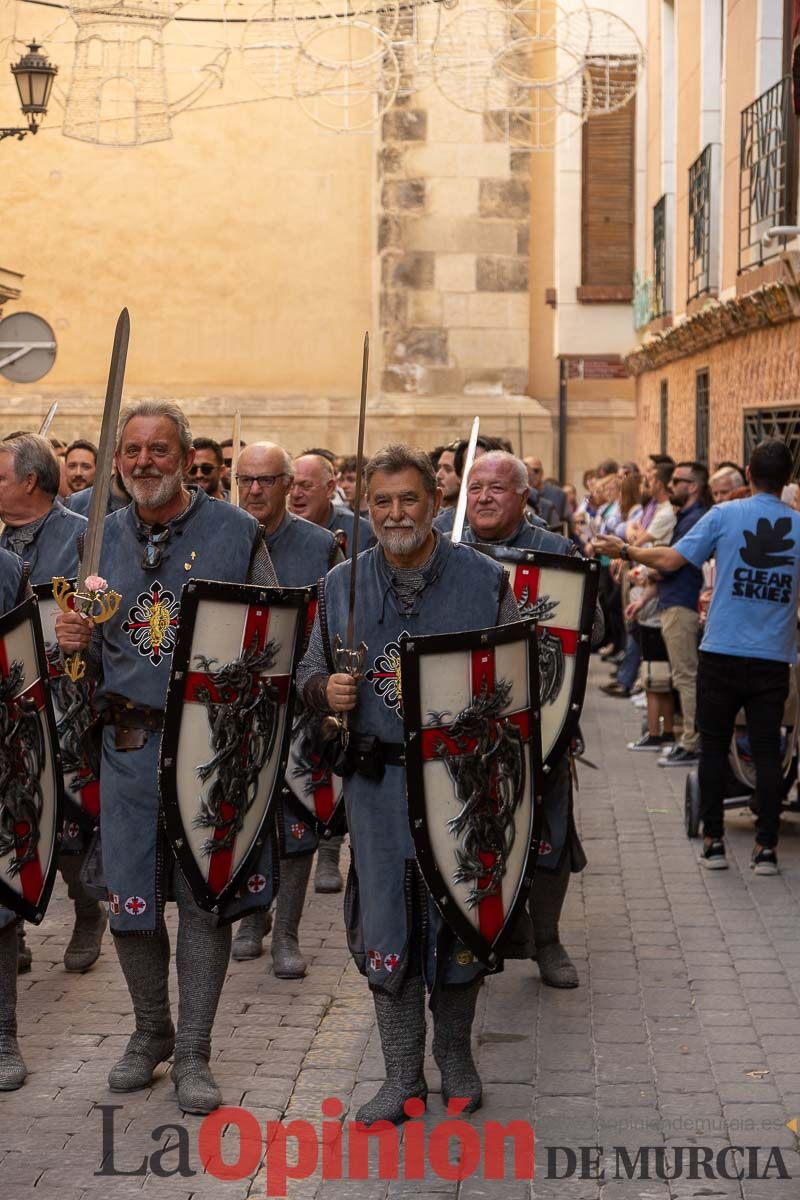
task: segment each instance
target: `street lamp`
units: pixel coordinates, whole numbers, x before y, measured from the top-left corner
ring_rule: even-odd
[[[20,140],[29,133],[36,134],[40,123],[38,119],[46,114],[54,79],[58,69],[50,61],[37,43],[33,40],[29,45],[28,51],[10,68],[15,80],[20,99],[21,109],[28,122],[27,127],[9,128],[0,128],[0,140],[6,137],[16,137]]]

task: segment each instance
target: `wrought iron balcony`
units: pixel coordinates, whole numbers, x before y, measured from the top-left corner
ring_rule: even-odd
[[[796,199],[794,186],[795,164],[794,133],[795,117],[793,112],[791,79],[786,77],[766,91],[741,113],[739,228],[739,272],[745,271],[779,255],[783,247],[779,240],[765,247],[762,241],[763,235],[773,226],[793,223]]]
[[[688,274],[687,303],[711,291],[711,223],[712,219],[711,194],[712,146],[708,144],[689,168],[688,195]]]
[[[663,195],[653,207],[653,319],[670,314],[671,310],[669,303],[667,283],[668,262],[667,239],[667,196]]]

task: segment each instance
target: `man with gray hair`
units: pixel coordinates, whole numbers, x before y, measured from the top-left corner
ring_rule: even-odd
[[[337,637],[346,646],[351,561],[335,567],[320,585],[320,598],[308,650],[297,672],[305,703],[323,713],[349,713],[348,753],[354,756],[343,777],[344,799],[353,855],[345,900],[350,950],[372,992],[386,1069],[386,1081],[373,1099],[359,1109],[356,1119],[368,1125],[380,1120],[398,1123],[405,1119],[404,1104],[411,1097],[428,1098],[423,1070],[425,1050],[425,984],[430,989],[434,1023],[433,1053],[442,1074],[442,1099],[461,1098],[469,1112],[480,1106],[482,1087],[471,1053],[470,1036],[483,968],[447,929],[423,883],[409,829],[398,643],[402,634],[420,635],[481,629],[518,620],[519,613],[503,569],[492,560],[451,542],[431,526],[441,498],[432,464],[423,451],[393,444],[376,453],[366,466],[367,499],[377,545],[359,555],[355,623],[357,641],[368,646],[363,673],[356,678],[338,671],[330,653]]]
[[[294,470],[291,458],[283,447],[271,442],[257,442],[240,451],[237,468],[240,506],[256,518],[261,525],[280,586],[302,587],[315,585],[344,556],[333,534],[308,520],[287,511],[286,502],[292,483]],[[280,888],[277,900],[271,950],[274,975],[284,979],[302,978],[306,971],[306,962],[299,948],[298,933],[314,852],[324,853],[307,812],[284,787],[282,799]],[[243,918],[233,944],[233,958],[240,960],[259,957],[262,951],[262,939],[269,930],[268,914],[257,912]]]
[[[733,467],[723,465],[709,477],[709,486],[714,504],[724,503],[730,500],[734,492],[745,486],[745,480],[741,473]]]
[[[50,585],[54,576],[76,577],[78,568],[78,538],[88,527],[85,518],[69,511],[57,501],[60,478],[60,466],[48,440],[35,434],[22,433],[11,436],[0,443],[0,518],[5,524],[0,546],[19,555],[29,565],[31,585]],[[104,909],[86,891],[81,881],[81,872],[88,846],[87,835],[67,819],[59,853],[59,867],[74,906],[75,922],[64,956],[65,969],[72,972],[84,972],[94,965],[99,956],[106,920]],[[24,926],[20,923],[20,966],[23,971],[30,968],[30,951],[24,940]]]
[[[530,926],[525,920],[518,923],[507,951],[509,957],[533,957],[537,962],[542,981],[549,986],[567,988],[579,986],[577,971],[565,947],[560,943],[559,922],[572,872],[580,872],[587,863],[574,823],[572,783],[569,755],[565,754],[548,775],[543,789],[546,851],[540,852],[528,903],[534,946],[530,944]],[[528,469],[523,461],[503,451],[490,451],[474,462],[467,483],[467,524],[464,530],[464,542],[540,551],[571,557],[578,553],[574,544],[557,533],[531,525],[524,517],[529,481]],[[599,609],[593,641],[599,644],[602,638],[602,616]]]
[[[336,483],[333,465],[321,455],[309,451],[294,459],[294,476],[289,495],[288,506],[291,512],[329,530],[339,538],[346,556],[350,557],[355,521],[359,521],[359,549],[364,550],[374,543],[375,539],[368,522],[335,502]]]
[[[87,651],[87,675],[97,678],[95,701],[105,720],[100,774],[102,855],[115,945],[134,1007],[135,1030],[122,1057],[109,1074],[109,1089],[127,1093],[150,1085],[155,1067],[174,1053],[173,1079],[183,1111],[205,1113],[218,1107],[222,1098],[209,1067],[212,1028],[227,969],[231,942],[230,921],[271,902],[274,875],[268,838],[256,869],[268,882],[260,893],[232,897],[217,919],[199,908],[185,880],[165,850],[161,834],[158,771],[159,744],[172,654],[176,643],[182,585],[192,577],[276,587],[277,581],[257,520],[233,505],[210,499],[203,491],[183,485],[194,454],[188,423],[180,407],[165,401],[144,401],[126,407],[120,421],[115,464],[134,503],[107,516],[99,572],[123,598],[118,614],[95,628],[77,613],[59,614],[55,632],[64,655]],[[170,947],[164,919],[165,902],[174,895],[179,913],[176,960],[179,998],[177,1033],[173,1025],[168,990]]]

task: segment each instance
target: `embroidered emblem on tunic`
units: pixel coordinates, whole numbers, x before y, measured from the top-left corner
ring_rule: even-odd
[[[261,892],[266,888],[267,882],[266,878],[261,874],[253,874],[247,881],[247,889],[252,894],[257,894]]]
[[[393,972],[399,961],[399,956],[395,953],[391,953],[385,956],[384,963],[385,968],[389,973]]]
[[[128,619],[121,625],[124,632],[129,633],[131,641],[143,657],[149,658],[153,665],[158,666],[166,656],[171,654],[175,645],[180,606],[173,593],[163,588],[156,580],[149,590],[140,594],[128,614]]]
[[[119,915],[120,911],[120,898],[118,893],[112,892],[108,892],[108,901],[109,909],[112,915]]]
[[[376,657],[374,665],[366,674],[366,679],[372,683],[374,691],[387,707],[402,714],[402,684],[400,672],[400,648],[398,642],[391,642],[385,646],[383,651]]]
[[[306,826],[301,822],[291,824],[290,829],[292,836],[298,840],[301,840],[304,834]]]
[[[374,971],[380,971],[382,964],[382,955],[376,950],[368,950],[368,960],[369,968]]]
[[[125,901],[124,906],[126,913],[132,916],[139,916],[143,914],[147,906],[145,899],[138,896],[130,896]]]

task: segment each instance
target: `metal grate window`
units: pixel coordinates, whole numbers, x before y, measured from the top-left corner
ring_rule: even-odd
[[[762,237],[772,226],[792,223],[794,203],[794,120],[791,81],[787,76],[756,99],[741,115],[739,230],[739,272],[744,271],[780,254],[783,248],[779,240],[765,248]]]
[[[668,381],[665,379],[660,382],[660,454],[668,454]]]
[[[800,474],[800,407],[787,407],[772,409],[762,409],[744,412],[744,461],[748,463],[751,453],[757,444],[767,438],[778,438],[784,441],[791,451],[793,463],[792,477],[796,479]]]
[[[711,185],[712,146],[708,144],[689,169],[688,202],[689,211],[688,274],[687,303],[710,290]]]
[[[709,373],[707,368],[696,372],[695,442],[695,460],[707,466],[709,457]]]
[[[667,295],[667,198],[665,194],[654,206],[653,213],[653,318],[667,315],[670,311]]]

